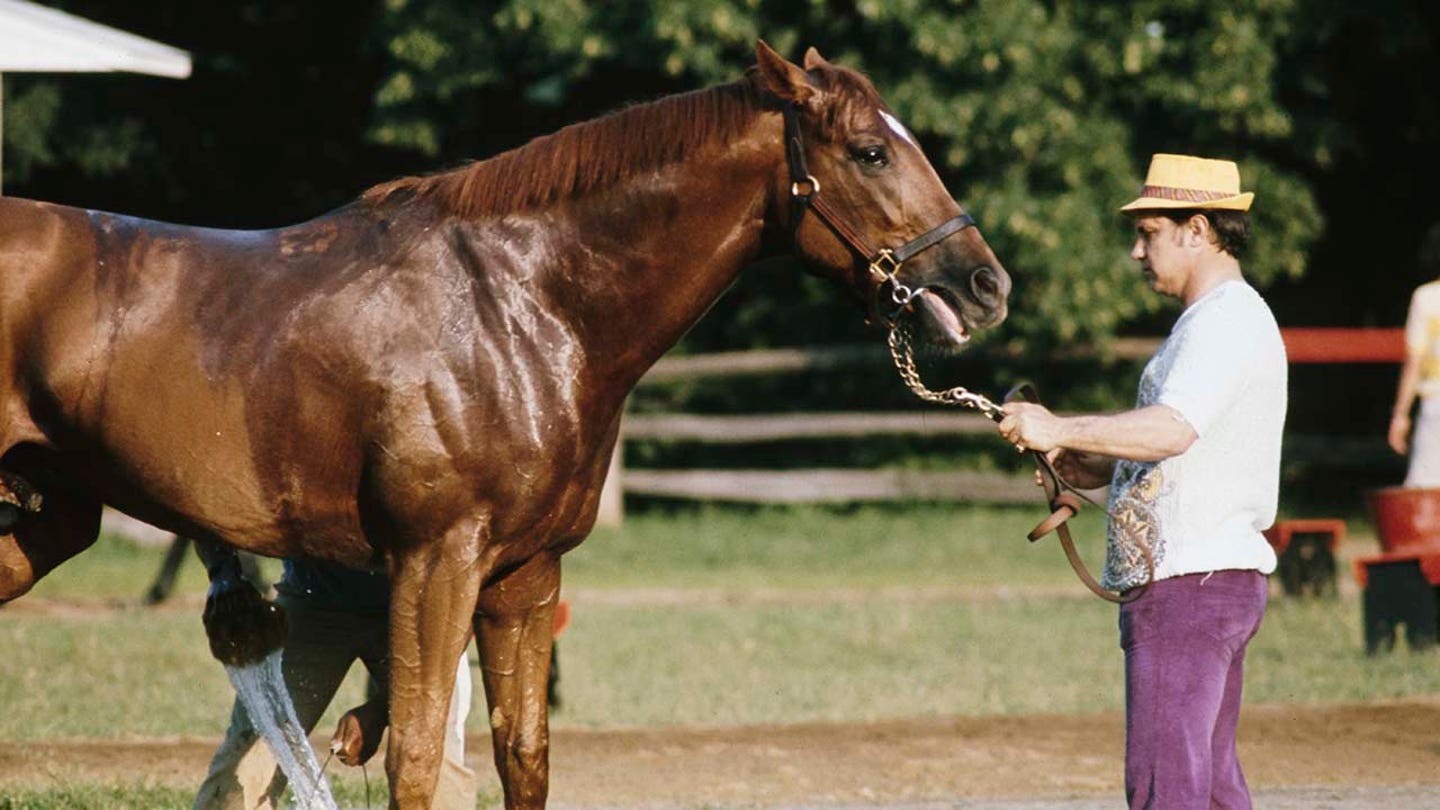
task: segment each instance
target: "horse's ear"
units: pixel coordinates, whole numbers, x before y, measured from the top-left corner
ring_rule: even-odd
[[[816,89],[802,68],[788,61],[772,48],[763,40],[757,40],[756,53],[758,70],[765,89],[782,100],[803,104],[815,94]]]
[[[806,71],[814,70],[818,68],[827,68],[831,67],[830,63],[820,54],[814,46],[808,48],[804,56],[803,65]]]

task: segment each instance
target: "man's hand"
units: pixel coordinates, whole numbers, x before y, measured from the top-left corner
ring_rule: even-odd
[[[1000,407],[1005,416],[998,426],[999,433],[1021,451],[1030,450],[1047,453],[1059,447],[1062,439],[1062,420],[1042,405],[1022,402],[1009,402]]]
[[[377,752],[382,735],[388,723],[387,701],[383,698],[365,703],[348,711],[341,717],[329,748],[343,764],[350,766],[363,765]]]
[[[1073,487],[1084,490],[1097,489],[1108,485],[1113,475],[1116,460],[1105,456],[1062,448],[1050,451],[1047,456],[1058,474]],[[1039,474],[1037,470],[1037,483],[1040,483]]]

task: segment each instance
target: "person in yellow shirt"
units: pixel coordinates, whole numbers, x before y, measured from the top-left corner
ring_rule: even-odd
[[[1408,487],[1440,487],[1440,279],[1419,286],[1412,295],[1405,326],[1406,355],[1400,376],[1388,433],[1388,443],[1397,454],[1409,456],[1409,465],[1404,485]],[[1440,222],[1426,233],[1419,254],[1420,267],[1433,275],[1440,275]],[[1417,397],[1422,402],[1413,429],[1411,413]]]

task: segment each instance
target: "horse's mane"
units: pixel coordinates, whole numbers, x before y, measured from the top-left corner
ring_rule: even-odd
[[[706,145],[736,136],[750,121],[762,98],[749,77],[740,81],[675,95],[621,109],[586,122],[574,124],[491,158],[437,174],[396,179],[368,189],[360,199],[378,204],[394,197],[431,200],[459,216],[499,214],[533,208],[608,186],[626,177],[668,165]]]

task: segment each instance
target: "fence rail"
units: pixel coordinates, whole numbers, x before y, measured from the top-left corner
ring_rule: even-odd
[[[641,385],[661,384],[697,377],[723,377],[819,371],[867,365],[887,365],[892,362],[888,349],[883,343],[790,349],[752,350],[663,357],[640,380]],[[1119,360],[1143,360],[1152,355],[1161,342],[1160,338],[1146,337],[1115,338],[1103,353],[1107,357]],[[1079,346],[1058,352],[1057,359],[1070,359],[1093,356],[1097,353],[1092,346]]]
[[[978,500],[1007,503],[1033,501],[1038,495],[1029,477],[998,473],[952,471],[932,472],[885,469],[726,470],[698,469],[625,469],[619,460],[625,440],[693,441],[710,444],[750,444],[776,441],[857,438],[870,435],[949,435],[982,434],[994,430],[991,421],[974,412],[914,411],[910,412],[765,414],[759,415],[628,414],[623,421],[621,439],[602,501],[602,523],[617,524],[623,513],[623,492],[677,498],[765,503],[873,501],[903,499],[940,500]],[[642,387],[701,377],[734,377],[820,371],[891,364],[888,348],[878,342],[871,344],[795,349],[755,350],[662,358],[640,381]],[[1123,338],[1112,341],[1105,356],[1123,360],[1144,359],[1160,344],[1156,338]],[[1093,356],[1091,347],[1079,347],[1064,353],[1066,357]]]
[[[726,416],[683,414],[638,414],[626,416],[622,427],[626,439],[647,439],[732,444],[765,442],[793,439],[852,438],[871,435],[896,434],[963,435],[993,432],[993,422],[975,412],[837,412]]]
[[[814,469],[789,471],[672,469],[621,469],[617,459],[612,468],[606,508],[618,522],[620,491],[667,497],[777,503],[899,499],[962,499],[1026,503],[1037,497],[1028,477],[1000,473]],[[987,419],[972,412],[914,411],[910,412],[739,415],[629,414],[622,425],[622,441],[640,439],[740,444],[790,440],[839,439],[881,434],[954,435],[987,433],[993,428]],[[641,381],[644,386],[700,377],[727,377],[820,371],[891,362],[887,349],[878,343],[805,349],[757,350],[662,358]],[[1287,328],[1281,331],[1292,363],[1379,363],[1403,360],[1403,335],[1400,329]],[[1337,437],[1286,436],[1286,455],[1321,464],[1332,463],[1337,456],[1384,460],[1383,440],[1351,440],[1342,452]],[[1135,337],[1112,340],[1103,355],[1118,360],[1142,360],[1152,355],[1161,342],[1159,338]],[[1094,348],[1081,346],[1061,353],[1066,358],[1095,356]]]
[[[1043,498],[1031,476],[963,471],[940,472],[907,470],[810,469],[787,471],[757,470],[626,470],[623,488],[628,492],[664,497],[758,503],[831,503],[904,499],[925,500],[972,500],[1002,503],[1035,503]]]

